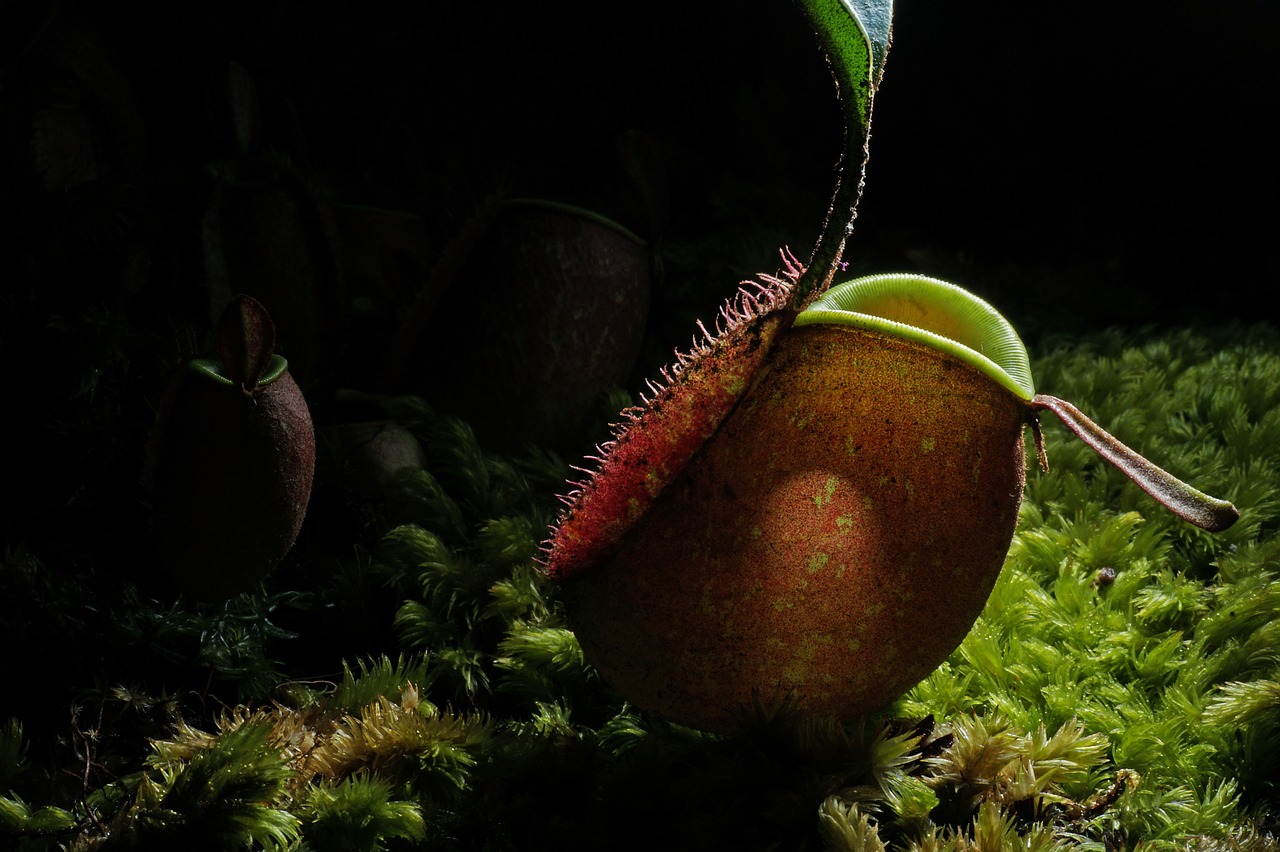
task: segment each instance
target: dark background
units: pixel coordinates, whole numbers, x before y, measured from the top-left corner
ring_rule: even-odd
[[[832,87],[797,6],[778,3],[414,3],[308,4],[279,0],[266,3],[4,3],[3,45],[11,59],[48,26],[81,21],[118,56],[144,121],[138,149],[151,178],[227,154],[226,119],[218,114],[216,88],[229,60],[243,64],[259,86],[267,147],[293,158],[330,200],[422,212],[446,234],[493,187],[592,205],[661,243],[672,273],[655,306],[678,303],[681,323],[718,303],[740,275],[775,267],[773,242],[786,241],[803,258],[814,241],[830,189],[839,142]],[[1280,80],[1270,59],[1280,36],[1280,14],[1261,0],[1206,7],[1193,3],[1085,3],[1058,10],[1005,2],[971,4],[918,0],[897,4],[893,49],[876,111],[867,191],[849,257],[854,269],[911,269],[943,275],[990,297],[1031,328],[1273,317],[1277,181],[1275,111]],[[618,135],[636,129],[658,146],[669,205],[657,228],[651,227],[614,154]]]
[[[1274,5],[1260,2],[1217,4],[1127,2],[1071,4],[1052,15],[1039,5],[1006,3],[958,4],[925,0],[896,5],[895,40],[876,116],[862,236],[868,242],[924,251],[930,265],[971,267],[981,283],[996,276],[1003,296],[1034,295],[1020,310],[1045,309],[1047,325],[1081,320],[1130,323],[1275,318],[1277,198],[1277,128],[1272,118],[1280,95],[1280,75],[1267,58],[1280,40],[1280,18]]]
[[[1271,293],[1280,271],[1272,245],[1280,186],[1274,106],[1280,102],[1280,78],[1269,58],[1280,39],[1280,17],[1270,3],[1242,2],[1207,8],[1190,2],[1077,3],[1055,15],[1038,6],[1005,2],[969,4],[916,0],[897,4],[893,45],[875,115],[867,189],[849,259],[855,269],[908,269],[939,274],[984,293],[1035,328],[1079,330],[1101,324],[1179,323],[1276,317]],[[388,99],[360,123],[373,136],[382,120],[418,123],[417,138],[438,141],[442,160],[463,149],[494,169],[499,162],[530,189],[593,203],[612,152],[610,134],[637,127],[663,143],[671,209],[662,235],[668,248],[697,247],[696,273],[718,297],[738,274],[773,268],[770,236],[780,236],[802,256],[811,246],[830,188],[841,132],[834,122],[833,90],[798,9],[790,4],[624,3],[570,9],[571,4],[485,6],[482,11],[415,18],[387,26],[376,6],[348,26],[331,21],[340,38],[324,50],[326,71],[347,79],[352,99],[357,79]]]

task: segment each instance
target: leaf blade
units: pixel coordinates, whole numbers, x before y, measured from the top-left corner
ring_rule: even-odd
[[[837,177],[837,186],[819,239],[796,291],[796,303],[801,306],[809,295],[827,289],[839,265],[845,243],[851,231],[864,180],[874,93],[881,79],[891,39],[892,0],[800,0],[815,29],[834,76],[845,126],[845,147]]]

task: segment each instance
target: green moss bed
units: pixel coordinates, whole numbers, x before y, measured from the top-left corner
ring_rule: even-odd
[[[7,543],[0,568],[0,634],[7,672],[0,728],[0,849],[524,850],[528,849],[1029,850],[1276,850],[1280,748],[1280,556],[1276,535],[1280,465],[1280,334],[1267,326],[1205,329],[1111,332],[1033,346],[1038,389],[1070,399],[1123,440],[1200,489],[1235,501],[1243,518],[1224,534],[1210,535],[1179,522],[1047,417],[1048,473],[1032,468],[1014,544],[985,612],[952,658],[882,714],[848,724],[745,713],[743,734],[725,738],[682,728],[626,704],[588,667],[536,559],[571,468],[550,452],[501,457],[482,451],[465,422],[438,415],[413,398],[376,399],[381,412],[414,433],[426,456],[425,468],[402,471],[380,500],[362,500],[345,547],[321,547],[306,538],[259,592],[213,606],[158,596],[128,571],[112,573],[66,542],[38,539]]]

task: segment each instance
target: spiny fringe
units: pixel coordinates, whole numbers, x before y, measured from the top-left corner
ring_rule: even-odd
[[[718,339],[759,316],[789,305],[797,282],[805,269],[786,246],[778,251],[784,265],[780,273],[773,275],[761,273],[755,278],[741,281],[737,292],[718,311],[714,332],[708,331],[701,319],[696,321],[699,330],[689,350],[675,350],[675,363],[660,368],[660,383],[644,379],[651,395],[640,394],[640,404],[624,408],[619,414],[628,422],[609,424],[615,438],[597,446],[600,457],[588,456],[587,460],[602,463],[620,436],[666,393],[684,370],[709,353]],[[586,483],[575,483],[580,487]]]
[[[697,323],[698,332],[689,351],[676,350],[673,364],[661,368],[658,381],[645,379],[649,394],[640,393],[640,404],[627,407],[620,412],[621,421],[610,425],[612,438],[596,446],[597,454],[588,456],[583,460],[596,464],[594,469],[571,464],[573,470],[586,474],[586,479],[569,483],[571,490],[556,497],[566,506],[553,526],[551,535],[540,547],[539,562],[547,564],[557,530],[591,490],[592,482],[618,443],[629,430],[642,422],[646,413],[662,403],[685,370],[707,356],[724,336],[766,314],[792,306],[798,280],[804,272],[804,267],[787,246],[779,250],[783,268],[773,275],[761,273],[754,279],[743,280],[735,294],[727,300],[718,313],[713,331],[709,331],[700,319]]]
[[[747,279],[740,282],[738,291],[721,307],[716,320],[714,332],[708,330],[700,319],[696,322],[700,334],[694,337],[692,349],[686,351],[676,350],[674,364],[661,369],[662,378],[668,384],[689,364],[699,359],[724,335],[764,314],[791,304],[797,283],[805,268],[786,247],[779,250],[784,269],[773,275],[762,273],[755,279]],[[652,390],[653,382],[647,382]]]

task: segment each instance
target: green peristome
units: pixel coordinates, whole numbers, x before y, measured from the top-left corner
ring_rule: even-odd
[[[237,387],[236,383],[225,374],[218,359],[202,358],[196,358],[188,362],[188,368],[194,372],[217,383],[230,387]],[[288,362],[283,356],[273,355],[262,375],[254,386],[260,387],[270,384],[286,373],[288,369]]]
[[[796,317],[795,325],[835,324],[876,331],[911,340],[955,356],[991,378],[1019,398],[1029,401],[1036,395],[1026,347],[1008,321],[989,304],[960,287],[926,276],[895,273],[867,276],[837,285],[818,297]]]

